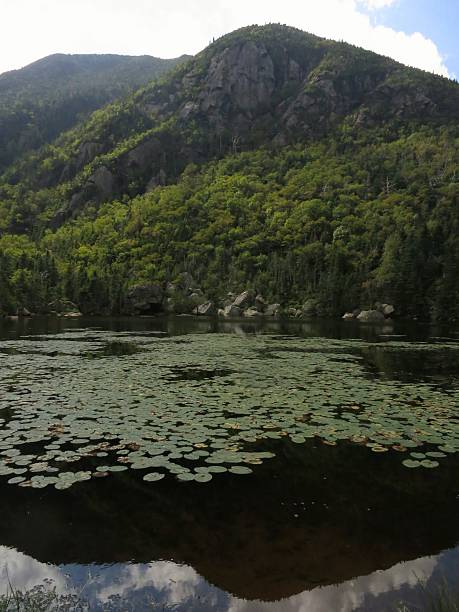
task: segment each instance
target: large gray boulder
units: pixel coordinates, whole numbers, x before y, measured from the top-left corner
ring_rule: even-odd
[[[264,312],[266,308],[267,304],[267,303],[261,294],[258,294],[255,298],[254,307],[260,312]]]
[[[395,312],[395,308],[393,305],[389,304],[382,304],[381,306],[381,310],[385,317],[390,317]]]
[[[240,317],[242,314],[242,310],[240,307],[236,306],[233,304],[230,305],[225,307],[223,311],[223,316],[228,317]]]
[[[302,315],[306,318],[316,317],[317,315],[317,302],[313,299],[309,299],[303,304],[302,309]]]
[[[357,320],[363,323],[380,323],[385,321],[385,317],[380,311],[376,310],[366,310],[368,311],[363,311],[357,316]]]
[[[125,302],[125,309],[128,314],[155,314],[163,311],[163,305],[164,293],[162,287],[156,284],[134,285],[128,292]]]
[[[259,317],[263,317],[263,313],[258,310],[255,308],[252,307],[247,309],[243,312],[243,316],[246,317],[250,318]]]
[[[196,309],[196,313],[201,316],[213,316],[215,315],[217,311],[215,305],[212,301],[209,301],[202,304],[198,305]]]
[[[57,299],[47,304],[47,311],[52,313],[56,313],[68,317],[74,317],[81,316],[81,313],[77,305],[71,301],[66,299]]]
[[[239,308],[243,309],[248,307],[251,306],[254,299],[253,293],[249,291],[244,291],[244,292],[238,295],[234,300],[233,305]]]
[[[276,304],[268,304],[264,312],[265,316],[279,316],[281,308],[280,304],[274,303]]]
[[[17,313],[19,317],[22,317],[27,318],[32,316],[32,314],[26,307],[22,307],[18,309]]]

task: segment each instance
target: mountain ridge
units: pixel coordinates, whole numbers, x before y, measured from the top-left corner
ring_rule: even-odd
[[[395,61],[344,43],[328,41],[289,27],[274,25],[242,28],[217,40],[195,57],[182,64],[165,79],[143,88],[118,107],[106,109],[106,117],[95,126],[91,122],[88,137],[81,128],[81,139],[66,147],[64,134],[64,146],[39,162],[34,189],[68,183],[68,204],[59,207],[53,226],[79,213],[87,202],[121,196],[124,192],[131,197],[155,185],[174,182],[188,163],[203,163],[228,152],[248,150],[261,146],[282,146],[325,136],[333,129],[362,129],[391,123],[403,125],[408,121],[439,124],[456,118],[459,105],[459,87],[452,81],[403,66]],[[33,167],[26,164],[25,169],[6,181],[14,183],[35,176]]]
[[[0,74],[0,139],[3,145],[0,155],[0,171],[20,156],[51,141],[63,131],[72,127],[88,114],[154,79],[188,57],[165,60],[148,56],[127,56],[112,54],[52,54],[20,69]]]

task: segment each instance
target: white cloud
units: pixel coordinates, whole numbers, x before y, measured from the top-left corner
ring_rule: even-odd
[[[368,8],[372,10],[377,10],[379,9],[388,7],[394,4],[398,0],[359,0],[360,3]]]
[[[187,53],[196,53],[207,45],[212,39],[239,27],[255,23],[282,22],[325,37],[346,41],[394,58],[407,64],[448,76],[448,70],[439,50],[434,42],[420,33],[409,34],[374,24],[368,10],[387,6],[397,0],[268,0],[169,0],[166,4],[151,0],[132,0],[128,3],[124,0],[77,0],[0,0],[0,22],[3,26],[0,39],[0,72],[27,64],[36,59],[56,52],[73,53],[96,53],[149,54],[164,57],[172,57]]]

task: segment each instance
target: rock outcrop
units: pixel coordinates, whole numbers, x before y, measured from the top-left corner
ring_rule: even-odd
[[[196,314],[200,316],[213,316],[217,314],[217,310],[213,301],[208,301],[196,307],[195,315]]]
[[[376,310],[366,310],[368,311],[363,311],[357,316],[357,320],[362,323],[379,323],[385,321],[385,317],[380,311]]]
[[[133,315],[146,315],[157,314],[163,311],[164,292],[160,285],[152,284],[148,284],[146,285],[137,285],[132,287],[127,294],[125,301],[125,313]]]
[[[226,306],[223,310],[223,316],[226,317],[239,317],[241,316],[243,312],[241,308],[233,304]]]

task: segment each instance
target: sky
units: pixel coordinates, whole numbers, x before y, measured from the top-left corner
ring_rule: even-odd
[[[114,53],[136,55],[146,54],[165,58],[197,53],[213,39],[242,26],[274,22],[287,24],[327,38],[346,41],[391,57],[403,63],[454,78],[459,78],[459,0],[160,0],[0,0],[0,72],[19,68],[45,56],[55,53]]]

